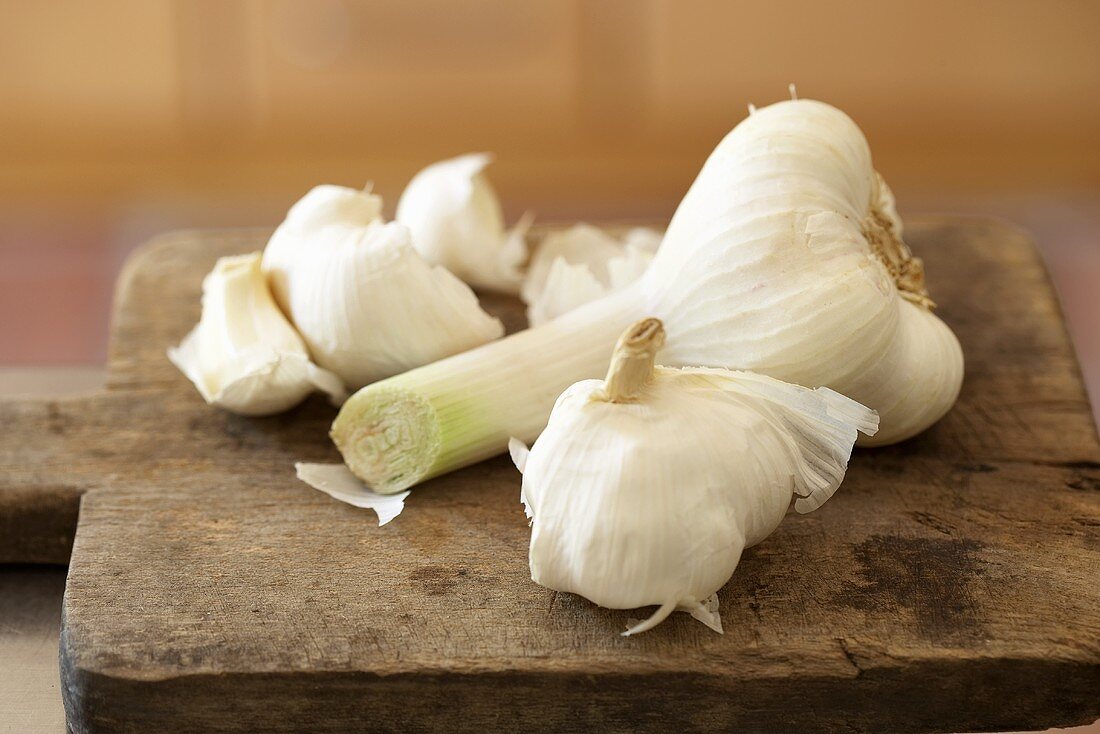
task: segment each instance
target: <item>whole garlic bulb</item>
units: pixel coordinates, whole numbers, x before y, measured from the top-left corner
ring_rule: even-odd
[[[168,350],[168,357],[194,384],[206,402],[238,414],[254,416],[274,414],[291,408],[316,389],[327,393],[338,406],[347,395],[338,376],[311,363],[304,343],[274,302],[260,268],[259,252],[247,255],[221,258],[203,281],[202,314],[198,324],[177,347]]]
[[[618,342],[606,380],[578,381],[559,397],[546,428],[527,455],[513,442],[513,457],[523,473],[521,496],[533,521],[529,558],[533,581],[551,589],[579,594],[604,607],[623,609],[659,604],[658,612],[626,633],[632,634],[651,628],[679,608],[706,619],[704,603],[730,579],[744,549],[763,540],[778,526],[793,500],[797,512],[809,512],[824,503],[841,483],[858,430],[871,435],[878,426],[874,412],[828,389],[810,390],[756,374],[704,368],[671,369],[653,366],[654,357],[664,340],[662,324],[648,318],[629,328]]]
[[[418,172],[409,183],[399,199],[394,219],[410,228],[413,245],[428,261],[445,267],[465,282],[475,287],[517,294],[522,278],[521,266],[528,255],[524,235],[531,219],[525,216],[510,233],[505,231],[502,208],[496,193],[483,171],[491,161],[491,155],[479,153],[465,155],[435,163]]]
[[[758,371],[788,382],[811,386],[827,385],[877,410],[883,429],[864,445],[895,443],[922,431],[944,415],[958,397],[963,375],[963,355],[955,335],[932,311],[921,264],[904,243],[892,193],[873,168],[868,143],[855,123],[839,109],[813,100],[784,101],[755,111],[719,143],[679,206],[652,265],[644,278],[646,311],[660,315],[674,336],[661,358],[665,363],[719,365]]]
[[[473,291],[443,267],[430,265],[411,245],[408,228],[396,222],[384,223],[379,216],[380,198],[364,193],[332,186],[318,187],[293,207],[265,250],[263,265],[272,287],[317,364],[337,374],[351,390],[375,381],[482,344],[504,334],[502,323],[482,310]]]

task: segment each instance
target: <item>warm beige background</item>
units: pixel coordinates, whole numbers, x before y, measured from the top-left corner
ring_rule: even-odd
[[[500,154],[495,176],[514,211],[531,204],[552,214],[650,212],[653,205],[668,210],[719,137],[743,116],[747,101],[764,104],[785,96],[788,82],[797,82],[801,94],[829,100],[848,111],[867,130],[878,162],[900,188],[1100,184],[1100,3],[1084,0],[970,0],[790,2],[524,0],[520,2],[394,0],[354,3],[331,0],[121,0],[32,2],[5,0],[0,4],[0,197],[63,196],[106,202],[163,196],[224,194],[254,202],[290,196],[320,178],[359,183],[372,177],[385,193],[396,193],[411,171],[432,159],[471,149],[488,149]]]

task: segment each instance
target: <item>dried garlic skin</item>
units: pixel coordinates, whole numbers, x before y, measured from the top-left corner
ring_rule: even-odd
[[[559,397],[546,428],[526,456],[513,444],[513,457],[523,473],[521,497],[533,522],[529,558],[533,581],[549,588],[579,594],[604,607],[622,609],[661,605],[654,617],[630,630],[635,633],[653,626],[675,609],[695,610],[729,580],[744,549],[765,539],[780,522],[793,501],[798,512],[810,512],[827,500],[841,483],[858,431],[873,434],[878,424],[874,412],[826,388],[811,390],[752,373],[702,368],[652,368],[649,377],[626,400],[613,399],[612,379],[576,382]]]
[[[274,414],[291,408],[315,390],[326,392],[337,406],[346,396],[343,384],[337,376],[311,363],[304,343],[274,302],[260,268],[259,252],[247,255],[221,258],[203,281],[202,315],[199,323],[176,348],[169,349],[168,357],[194,384],[206,402],[238,414],[254,416]]]
[[[531,222],[527,216],[510,232],[506,232],[500,202],[484,171],[493,158],[487,153],[465,155],[435,163],[418,172],[409,183],[399,199],[395,219],[410,229],[413,247],[431,263],[441,265],[472,287],[517,294],[522,278],[521,268],[528,254],[524,235]]]
[[[264,269],[286,313],[302,336],[317,364],[335,373],[353,390],[384,378],[486,343],[503,335],[502,323],[482,310],[473,291],[443,267],[430,265],[411,245],[408,228],[396,222],[384,223],[380,217],[381,201],[375,196],[338,187],[318,187],[293,207],[265,250]]]

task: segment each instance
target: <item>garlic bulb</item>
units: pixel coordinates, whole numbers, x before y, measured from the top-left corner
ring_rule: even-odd
[[[765,539],[779,524],[793,501],[797,512],[811,512],[827,500],[841,483],[858,430],[873,435],[878,419],[872,411],[826,388],[811,390],[752,373],[702,368],[654,368],[654,358],[664,339],[662,324],[648,318],[628,329],[618,341],[606,379],[578,381],[558,398],[546,428],[526,457],[521,445],[513,444],[513,456],[523,475],[521,496],[533,521],[529,557],[533,581],[551,589],[579,594],[602,606],[618,609],[660,605],[651,617],[623,634],[633,634],[652,628],[676,609],[691,611],[720,632],[705,604],[716,605],[716,592],[730,579],[744,549]]]
[[[290,210],[287,219],[273,235],[264,256],[264,269],[285,311],[303,337],[316,363],[338,375],[352,389],[482,344],[503,335],[503,325],[481,309],[472,290],[444,268],[428,264],[411,245],[408,229],[399,223],[383,223],[378,214],[382,205],[377,196],[332,186],[316,188]]]
[[[413,246],[431,263],[442,265],[472,287],[516,294],[521,281],[521,267],[527,256],[525,233],[530,224],[530,216],[525,216],[510,233],[505,231],[501,205],[483,170],[492,160],[488,154],[469,154],[432,164],[415,175],[399,198],[395,219],[410,228]]]
[[[530,326],[537,326],[593,300],[625,287],[639,278],[648,267],[661,241],[661,234],[649,228],[634,228],[620,241],[592,225],[578,224],[566,230],[549,234],[538,248],[530,263],[521,293],[522,298],[528,305],[527,315]]]
[[[747,369],[807,387],[827,386],[879,412],[882,430],[866,444],[890,444],[917,434],[942,417],[958,396],[963,374],[962,351],[952,331],[932,312],[920,263],[905,246],[890,192],[873,169],[868,145],[858,127],[843,112],[820,102],[797,99],[756,110],[719,144],[681,203],[648,270],[636,283],[536,327],[359,391],[341,410],[355,416],[343,426],[358,437],[343,439],[345,461],[370,485],[391,479],[396,463],[403,465],[402,481],[389,485],[391,492],[505,451],[509,436],[531,441],[544,428],[556,396],[575,381],[600,375],[607,366],[606,348],[627,325],[646,313],[666,322],[671,336],[660,361],[665,365]],[[418,446],[396,447],[372,437],[382,431],[399,431]]]
[[[337,406],[346,396],[343,385],[337,376],[311,363],[304,343],[275,304],[260,269],[259,252],[247,255],[221,258],[203,281],[202,314],[198,324],[177,347],[168,350],[168,357],[194,384],[206,402],[243,415],[267,415],[290,409],[315,390],[326,392]]]

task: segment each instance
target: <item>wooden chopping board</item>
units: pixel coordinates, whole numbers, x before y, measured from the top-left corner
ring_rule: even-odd
[[[654,631],[628,640],[617,635],[637,612],[608,611],[532,584],[526,563],[527,526],[518,498],[519,475],[503,457],[436,480],[414,490],[403,516],[379,529],[372,513],[339,504],[294,479],[292,462],[338,460],[325,434],[335,411],[316,398],[280,417],[247,420],[209,408],[163,355],[198,319],[200,281],[218,256],[261,248],[266,232],[178,232],[151,243],[131,259],[118,285],[107,390],[84,399],[0,401],[0,561],[65,562],[75,533],[65,602],[60,664],[72,732],[419,731],[968,731],[1082,724],[1100,715],[1100,449],[1075,360],[1042,265],[1024,234],[989,220],[925,219],[912,223],[907,239],[926,263],[934,299],[964,345],[968,374],[958,406],[932,430],[900,446],[857,452],[842,490],[813,515],[791,515],[768,541],[748,552],[720,597],[725,636],[679,614]],[[489,304],[517,325],[516,304]]]

